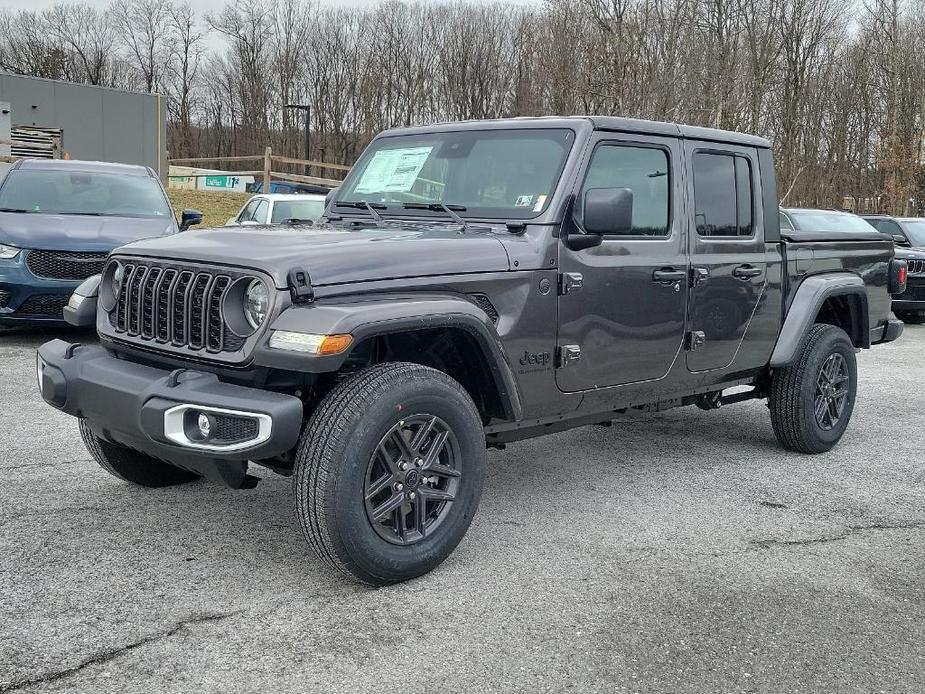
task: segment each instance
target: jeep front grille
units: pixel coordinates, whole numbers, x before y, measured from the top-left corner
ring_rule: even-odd
[[[108,254],[104,252],[80,252],[64,251],[30,250],[26,257],[26,263],[29,269],[35,276],[50,279],[73,280],[83,280],[102,271]]]
[[[223,298],[239,274],[235,272],[187,267],[133,260],[124,262],[119,298],[109,318],[117,336],[124,336],[139,341],[213,353],[239,351],[246,340],[238,336],[229,329],[223,315]]]
[[[906,260],[907,266],[907,270],[909,274],[921,274],[925,273],[925,260],[909,259]]]

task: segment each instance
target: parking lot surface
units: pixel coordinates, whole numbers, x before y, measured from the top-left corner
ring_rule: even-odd
[[[584,428],[491,451],[481,510],[457,551],[431,575],[386,589],[363,588],[328,570],[310,552],[297,526],[289,481],[257,467],[264,480],[254,491],[234,491],[206,482],[159,490],[133,488],[110,476],[88,459],[74,420],[43,404],[35,389],[34,350],[49,334],[0,335],[2,425],[0,440],[0,692],[748,692],[916,692],[925,686],[925,327],[909,326],[899,342],[859,354],[859,401],[844,441],[832,452],[811,458],[785,452],[776,445],[764,402],[749,402],[706,413],[689,407],[603,427]]]

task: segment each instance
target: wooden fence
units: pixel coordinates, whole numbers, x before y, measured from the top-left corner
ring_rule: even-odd
[[[351,166],[273,155],[271,147],[267,147],[263,155],[228,156],[224,157],[203,157],[169,160],[169,165],[187,166],[211,163],[225,164],[229,163],[240,164],[254,162],[264,164],[260,170],[228,170],[227,173],[262,178],[264,192],[269,192],[272,179],[301,183],[313,184],[333,188],[342,184],[339,179],[282,172],[273,170],[274,164],[292,165],[315,168],[321,171],[349,172]],[[182,174],[188,178],[201,178],[216,174]]]

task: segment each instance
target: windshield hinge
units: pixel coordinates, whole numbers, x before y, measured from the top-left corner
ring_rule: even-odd
[[[288,274],[288,287],[290,291],[292,303],[296,304],[311,303],[314,299],[314,294],[310,279],[308,272],[303,269],[297,268],[292,268]]]
[[[583,275],[579,273],[566,272],[561,274],[559,280],[559,295],[565,295],[582,289],[583,285]]]
[[[515,234],[521,234],[525,232],[527,226],[525,222],[508,221],[504,223],[508,232]]]

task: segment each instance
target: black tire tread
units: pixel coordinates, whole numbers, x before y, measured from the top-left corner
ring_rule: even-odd
[[[299,522],[305,536],[314,551],[325,563],[352,578],[371,585],[383,585],[378,581],[372,581],[354,571],[337,551],[337,545],[328,521],[333,508],[333,497],[326,492],[336,486],[339,458],[346,442],[346,438],[354,423],[364,415],[368,404],[397,384],[418,378],[439,378],[460,392],[471,405],[473,416],[479,418],[478,412],[464,388],[456,381],[441,371],[409,362],[390,362],[372,366],[335,386],[320,402],[305,426],[295,463],[294,478],[296,505]]]
[[[821,452],[807,435],[801,407],[802,391],[802,384],[810,357],[820,344],[830,336],[839,333],[850,342],[848,336],[841,328],[828,324],[814,324],[800,348],[799,354],[792,365],[775,370],[771,382],[769,404],[772,426],[778,441],[787,449],[801,453],[812,454]]]
[[[79,429],[85,446],[95,461],[110,474],[126,482],[140,486],[152,488],[171,486],[193,481],[200,477],[194,473],[174,466],[137,451],[110,443],[101,439],[94,434],[84,419],[79,419]]]

